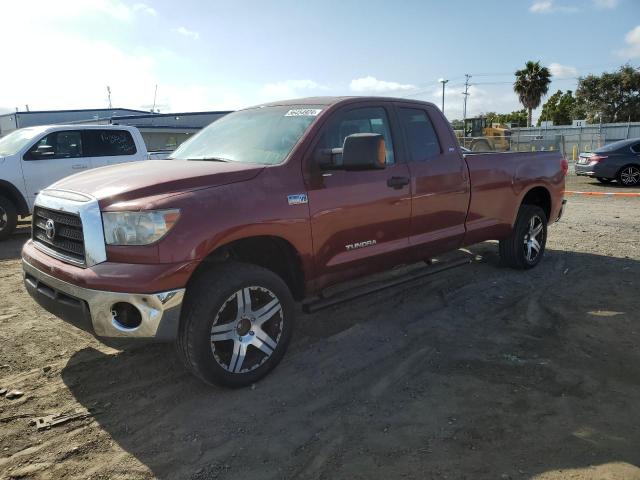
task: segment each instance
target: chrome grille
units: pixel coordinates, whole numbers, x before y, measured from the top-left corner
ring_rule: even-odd
[[[34,243],[50,255],[65,261],[79,265],[85,265],[85,254],[84,237],[82,223],[79,215],[65,212],[52,210],[36,206],[34,210],[32,222],[32,236]],[[48,232],[47,223],[52,222],[53,230]]]

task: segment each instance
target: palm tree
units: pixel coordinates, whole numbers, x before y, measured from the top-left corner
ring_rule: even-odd
[[[513,88],[523,106],[528,110],[528,126],[532,126],[532,110],[539,106],[543,97],[548,91],[551,80],[551,74],[548,68],[541,66],[540,62],[527,61],[524,69],[518,70],[515,73],[516,78]]]

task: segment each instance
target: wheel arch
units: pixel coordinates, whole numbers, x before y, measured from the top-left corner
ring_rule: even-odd
[[[5,180],[0,180],[0,195],[4,196],[13,202],[19,215],[25,216],[29,214],[29,207],[27,202],[22,194],[15,185]]]
[[[287,285],[295,300],[302,300],[305,295],[305,275],[301,256],[297,249],[287,240],[281,237],[272,235],[259,235],[240,238],[219,246],[209,253],[198,266],[191,277],[192,280],[199,271],[217,263],[229,261],[235,261],[253,264],[267,269],[280,276]]]
[[[520,206],[525,205],[535,205],[541,207],[545,213],[548,222],[551,222],[552,200],[550,191],[546,187],[538,185],[531,188],[525,192],[520,203]]]

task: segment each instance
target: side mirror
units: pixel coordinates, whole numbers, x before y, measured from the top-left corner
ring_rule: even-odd
[[[342,165],[344,170],[360,170],[385,169],[386,152],[384,139],[381,134],[369,133],[357,133],[348,136],[345,138],[342,151]]]
[[[347,136],[344,140],[343,147],[323,150],[319,150],[316,155],[318,163],[323,170],[345,170],[349,171],[362,170],[376,170],[385,168],[386,152],[384,139],[381,134],[371,133],[358,133]]]
[[[47,145],[39,145],[36,150],[30,151],[30,157],[34,159],[41,159],[50,157],[56,154],[55,153],[53,146]]]

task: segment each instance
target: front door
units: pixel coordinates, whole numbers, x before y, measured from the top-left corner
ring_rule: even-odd
[[[470,197],[469,177],[465,162],[456,144],[450,129],[444,122],[439,114],[429,115],[428,107],[420,108],[398,105],[397,113],[405,134],[409,168],[412,180],[412,212],[410,242],[414,249],[425,258],[461,247],[465,232],[465,223]]]
[[[36,196],[39,192],[55,182],[72,174],[91,168],[90,159],[84,156],[81,132],[74,130],[53,132],[48,134],[33,145],[23,156],[22,167],[29,204],[32,208]]]
[[[347,278],[373,272],[390,267],[409,246],[408,242],[411,208],[411,195],[409,183],[409,172],[407,164],[395,162],[394,140],[387,109],[377,106],[373,107],[346,108],[335,113],[321,133],[319,142],[313,150],[311,163],[318,160],[318,151],[342,147],[346,136],[356,133],[378,133],[383,135],[386,148],[386,168],[381,170],[348,171],[320,169],[318,165],[311,165],[311,179],[308,186],[309,203],[318,288]]]

